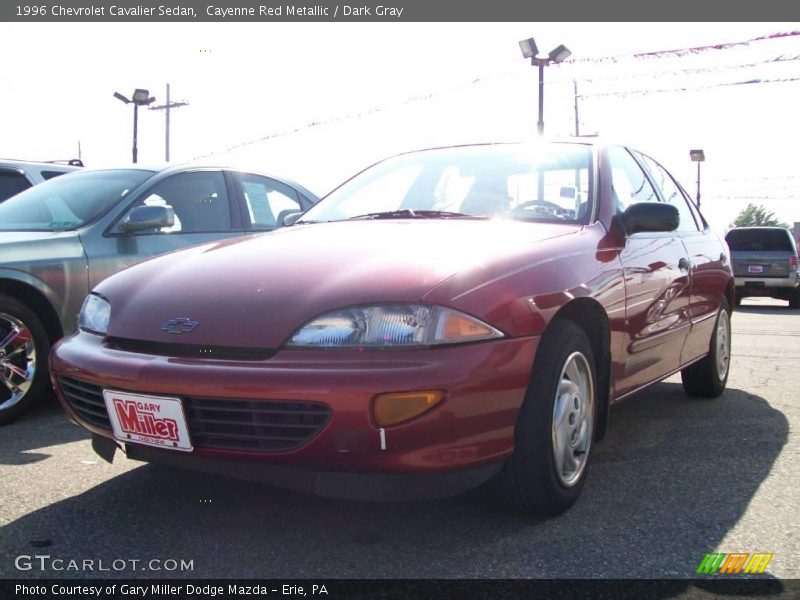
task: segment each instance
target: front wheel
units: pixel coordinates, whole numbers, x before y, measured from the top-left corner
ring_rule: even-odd
[[[48,384],[48,355],[50,348],[50,342],[43,326],[34,312],[14,298],[0,293],[0,426],[11,422],[38,400]]]
[[[575,503],[584,484],[595,431],[597,383],[591,346],[583,330],[570,321],[556,321],[542,338],[532,372],[531,380],[516,423],[514,453],[494,482],[495,492],[501,500],[521,512],[538,516],[552,516],[562,513]]]
[[[723,299],[720,304],[708,355],[699,361],[681,370],[681,377],[685,392],[691,396],[709,398],[715,398],[721,395],[725,389],[729,373],[731,350],[731,335],[730,310],[727,301]]]

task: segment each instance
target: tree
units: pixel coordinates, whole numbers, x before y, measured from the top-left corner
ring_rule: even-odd
[[[774,212],[768,212],[766,208],[762,205],[757,205],[749,203],[746,208],[741,211],[731,225],[731,227],[756,226],[775,226],[789,228],[788,224],[778,220],[775,216]]]

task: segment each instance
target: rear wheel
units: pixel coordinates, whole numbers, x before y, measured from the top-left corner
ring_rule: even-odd
[[[499,499],[521,512],[539,516],[554,516],[567,510],[579,497],[586,478],[588,462],[594,436],[596,415],[596,377],[591,346],[583,330],[570,321],[556,321],[544,335],[533,368],[530,384],[516,423],[513,455],[494,482],[494,490]]]
[[[33,311],[12,297],[0,294],[0,425],[10,423],[39,399],[48,384],[48,355],[50,348],[50,342],[43,326]]]
[[[800,309],[800,288],[795,288],[792,292],[789,298],[789,309]]]
[[[720,305],[708,355],[701,360],[681,370],[681,376],[684,388],[687,394],[697,397],[714,398],[720,396],[725,389],[729,372],[731,349],[731,336],[730,313],[727,301],[723,299]]]

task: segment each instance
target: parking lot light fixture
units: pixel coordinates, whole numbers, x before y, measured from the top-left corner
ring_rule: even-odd
[[[520,41],[519,44],[521,50],[524,58],[531,58],[535,57],[538,53],[538,49],[536,44],[534,38],[528,38],[528,39]]]
[[[139,106],[147,106],[155,101],[155,97],[151,97],[147,89],[136,88],[131,99],[115,91],[113,96],[126,104],[133,104],[134,109],[133,132],[132,163],[137,163],[138,155],[137,141],[138,133],[138,110]]]
[[[136,88],[132,97],[132,101],[139,106],[143,106],[152,103],[155,99],[154,97],[150,97],[148,90],[144,89],[140,89]]]
[[[703,149],[694,149],[690,151],[690,157],[692,161],[697,163],[697,180],[696,205],[699,209],[700,205],[701,196],[700,191],[700,163],[705,161],[705,157]]]
[[[562,62],[568,58],[571,54],[570,50],[562,44],[553,49],[549,54],[540,54],[534,38],[519,41],[519,45],[524,58],[530,58],[531,64],[538,67],[539,81],[539,95],[537,131],[541,137],[544,131],[543,111],[544,91],[544,67],[553,64],[557,64]]]

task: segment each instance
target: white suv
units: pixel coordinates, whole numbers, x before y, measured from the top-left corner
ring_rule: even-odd
[[[80,160],[49,162],[35,162],[0,159],[0,202],[32,186],[57,176],[76,170],[83,166]]]

